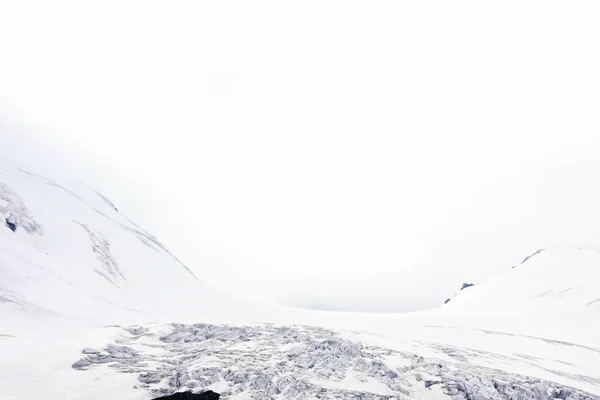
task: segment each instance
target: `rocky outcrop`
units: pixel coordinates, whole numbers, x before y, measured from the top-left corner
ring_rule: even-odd
[[[37,234],[42,235],[44,231],[43,226],[36,221],[34,219],[22,198],[14,191],[1,181],[0,183],[0,216],[4,221],[4,225],[14,232],[21,228],[30,234]]]
[[[470,287],[476,286],[478,284],[467,283],[463,283],[460,288],[459,292]],[[452,298],[456,296],[456,295],[451,298],[447,298],[444,303],[445,304],[446,304],[452,300]]]
[[[17,228],[17,224],[14,221],[14,217],[13,219],[11,215],[10,217],[5,218],[5,223],[6,225],[11,231],[16,232]]]
[[[545,251],[546,249],[541,248],[539,249],[538,249],[533,253],[529,255],[522,260],[520,264],[524,264],[525,263],[530,259],[535,256]]]
[[[221,397],[219,394],[209,390],[201,393],[195,394],[191,392],[180,392],[170,395],[157,398],[154,400],[217,400]]]

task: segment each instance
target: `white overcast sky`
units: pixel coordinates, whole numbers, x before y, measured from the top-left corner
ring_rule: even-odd
[[[398,311],[435,307],[466,281],[479,281],[513,264],[538,248],[561,244],[600,247],[600,7],[598,1],[419,1],[284,1],[162,2],[148,1],[54,2],[0,1],[0,155],[17,158],[43,169],[60,169],[97,187],[124,212],[154,233],[204,279],[216,285],[291,305],[345,310]]]

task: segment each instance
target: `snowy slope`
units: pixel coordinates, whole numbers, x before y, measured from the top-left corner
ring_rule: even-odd
[[[228,297],[204,284],[154,237],[119,213],[113,204],[88,186],[74,182],[61,182],[16,167],[5,161],[0,164],[0,312],[25,321],[32,315],[38,317],[58,316],[110,323],[125,321],[147,320],[162,316],[178,317],[215,309],[214,304],[222,304],[218,311],[223,311],[229,302]],[[16,225],[15,233],[9,228]]]
[[[481,315],[491,313],[496,316],[533,315],[548,314],[552,315],[591,312],[600,318],[600,251],[593,249],[555,248],[536,252],[517,266],[489,281],[464,289],[443,307],[447,313]]]
[[[575,249],[553,249],[538,254],[493,279],[461,291],[446,306],[427,312],[395,315],[339,313],[290,309],[255,303],[216,290],[196,276],[150,234],[119,213],[110,201],[84,184],[38,175],[6,161],[0,165],[0,399],[44,398],[51,399],[95,399],[116,398],[138,400],[173,391],[211,389],[223,393],[225,399],[479,399],[600,399],[600,281],[598,271],[600,252]]]

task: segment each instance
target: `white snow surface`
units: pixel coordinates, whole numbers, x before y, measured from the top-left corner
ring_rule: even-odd
[[[201,281],[154,237],[121,214],[109,200],[86,185],[61,178],[43,176],[4,160],[0,164],[0,399],[44,398],[49,399],[146,399],[180,390],[216,390],[226,399],[505,399],[600,398],[600,253],[593,249],[559,248],[542,251],[491,280],[462,290],[441,308],[426,312],[399,314],[338,313],[292,309],[252,301],[216,289]]]
[[[446,305],[445,309],[463,315],[480,315],[484,313],[492,313],[496,316],[504,316],[542,314],[554,315],[561,313],[592,311],[596,313],[600,312],[600,294],[598,285],[600,277],[600,250],[582,248],[578,249],[564,248],[540,249],[522,263],[489,281],[464,289]]]

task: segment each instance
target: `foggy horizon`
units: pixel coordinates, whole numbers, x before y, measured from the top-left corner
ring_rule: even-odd
[[[600,192],[593,183],[600,179],[600,141],[597,118],[600,60],[594,51],[594,14],[580,14],[576,7],[552,3],[541,8],[522,3],[519,14],[499,5],[488,5],[474,19],[467,6],[440,5],[439,12],[428,14],[427,7],[407,3],[365,7],[357,3],[325,3],[317,14],[300,5],[281,6],[282,19],[271,19],[263,6],[241,5],[233,11],[222,5],[190,5],[194,12],[130,3],[114,14],[108,7],[79,5],[82,19],[70,19],[60,6],[41,5],[32,12],[19,4],[8,5],[13,14],[28,18],[2,21],[0,35],[16,39],[0,43],[2,54],[15,62],[0,64],[0,156],[26,160],[44,170],[80,179],[112,199],[121,212],[159,238],[204,281],[244,295],[291,306],[349,311],[398,312],[434,308],[458,291],[463,282],[481,282],[506,269],[537,249],[560,245],[600,248]],[[43,36],[34,35],[29,28],[34,25]]]

